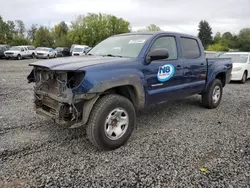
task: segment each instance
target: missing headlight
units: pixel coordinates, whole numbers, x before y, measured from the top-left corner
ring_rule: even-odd
[[[75,88],[79,86],[82,82],[84,78],[85,74],[85,72],[68,72],[67,75],[67,81],[68,79],[67,87],[70,88]]]

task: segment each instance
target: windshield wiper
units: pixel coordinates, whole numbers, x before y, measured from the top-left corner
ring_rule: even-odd
[[[110,57],[118,57],[122,58],[124,56],[115,55],[111,54],[107,54],[105,55],[101,55],[105,57],[107,56]]]

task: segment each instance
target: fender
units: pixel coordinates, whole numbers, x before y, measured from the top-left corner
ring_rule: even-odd
[[[102,69],[101,74],[97,74],[97,72],[87,71],[84,79],[81,85],[72,92],[74,93],[78,93],[95,94],[102,93],[108,90],[109,89],[120,86],[124,86],[129,85],[134,87],[136,94],[138,102],[138,108],[141,109],[144,107],[145,103],[145,92],[144,90],[145,82],[143,74],[136,69],[124,69],[116,70],[118,69],[114,69],[112,70],[103,70]]]
[[[212,59],[208,60],[208,65],[207,82],[206,86],[204,90],[205,93],[212,82],[216,77],[217,75],[221,73],[225,73],[226,75],[226,82],[227,84],[230,80],[230,77],[232,69],[232,64],[230,58],[221,58],[222,61],[219,61],[219,58],[215,58],[217,59]],[[225,63],[225,59],[229,60],[227,61],[229,62]]]

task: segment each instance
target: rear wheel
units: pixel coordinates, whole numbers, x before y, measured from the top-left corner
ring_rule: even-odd
[[[222,83],[221,80],[217,79],[215,79],[209,87],[207,91],[207,92],[202,94],[202,103],[204,107],[211,109],[216,108],[220,103],[222,97],[223,91]]]
[[[242,77],[241,83],[245,84],[244,83],[246,82],[247,78],[247,72],[245,71]]]
[[[125,143],[130,137],[133,131],[135,123],[136,118],[135,109],[132,103],[126,98],[119,95],[115,95],[111,94],[113,95],[108,95],[104,96],[97,101],[92,110],[90,116],[87,127],[87,134],[88,138],[92,144],[98,148],[108,150],[117,148],[125,144]]]

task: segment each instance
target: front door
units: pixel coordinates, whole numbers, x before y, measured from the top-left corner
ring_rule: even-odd
[[[177,98],[181,96],[181,89],[183,72],[182,65],[182,61],[178,57],[178,49],[176,40],[175,36],[166,36],[162,35],[155,39],[151,46],[149,51],[150,51],[156,48],[166,48],[169,53],[169,58],[161,60],[153,60],[150,64],[145,66],[143,72],[145,76],[148,94],[148,105],[158,103],[163,101],[170,100]]]

